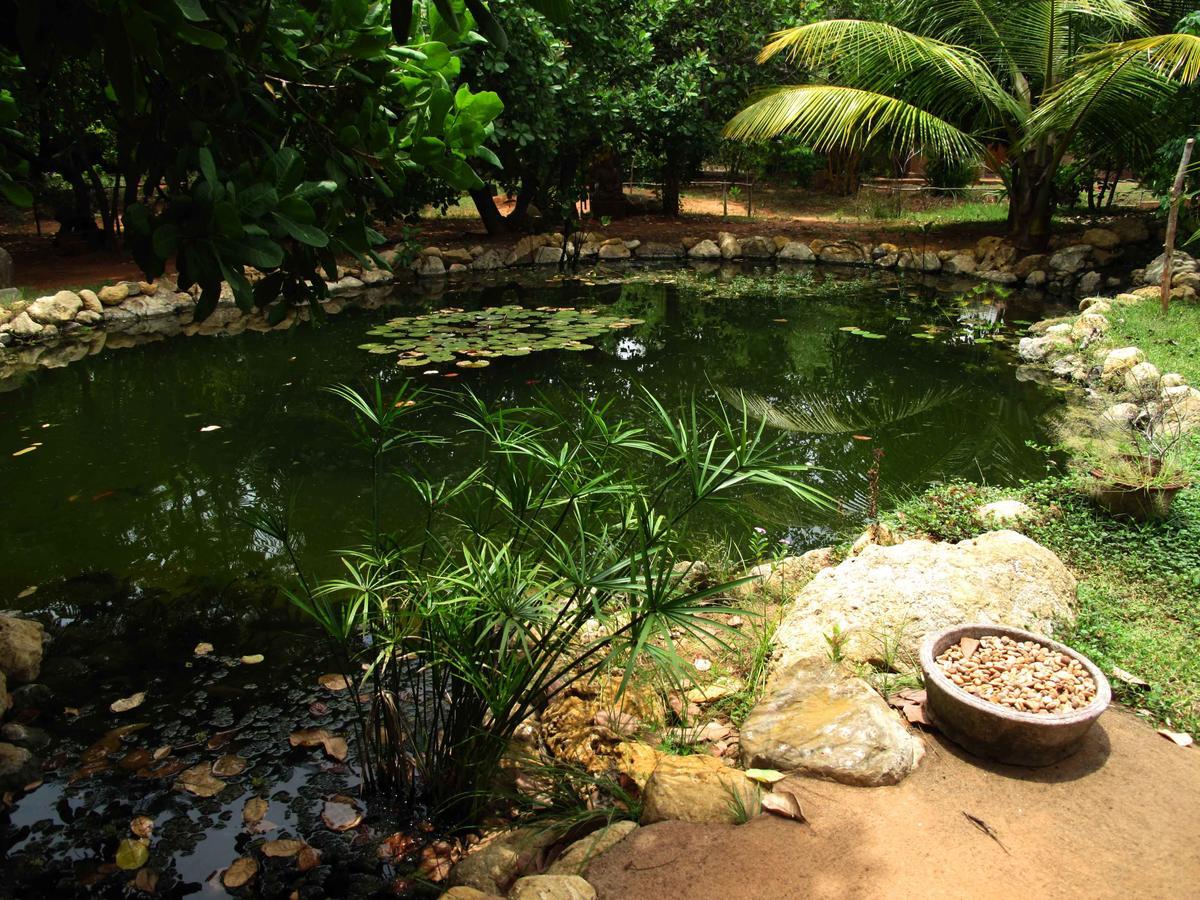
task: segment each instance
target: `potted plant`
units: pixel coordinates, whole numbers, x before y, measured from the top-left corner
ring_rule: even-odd
[[[1112,515],[1141,522],[1166,518],[1178,493],[1192,484],[1182,453],[1185,434],[1172,405],[1156,391],[1143,391],[1137,402],[1115,406],[1099,416],[1072,419],[1063,429],[1064,446],[1086,470],[1095,502]]]

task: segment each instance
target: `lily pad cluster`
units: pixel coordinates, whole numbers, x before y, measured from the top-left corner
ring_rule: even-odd
[[[543,350],[585,351],[595,347],[589,341],[611,330],[618,330],[641,324],[645,320],[600,314],[596,309],[579,309],[568,307],[540,307],[532,310],[515,304],[469,311],[458,308],[448,308],[421,315],[400,317],[371,329],[367,334],[384,340],[360,345],[360,349],[379,354],[399,353],[399,366],[416,367],[453,362],[461,368],[480,368],[488,366],[493,358],[519,357]]]

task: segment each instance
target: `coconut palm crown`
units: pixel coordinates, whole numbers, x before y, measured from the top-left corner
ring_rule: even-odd
[[[860,152],[881,142],[897,152],[920,152],[954,162],[991,158],[1007,182],[1010,204],[1008,225],[1011,237],[1024,247],[1041,247],[1047,244],[1054,205],[1054,177],[1066,154],[1124,152],[1155,143],[1151,107],[1200,75],[1200,37],[1180,33],[1149,34],[1147,7],[1130,0],[901,0],[895,24],[849,19],[828,20],[778,31],[760,54],[759,63],[782,54],[806,74],[806,83],[776,87],[758,95],[727,124],[727,137],[758,142],[782,135],[796,136],[820,151]]]

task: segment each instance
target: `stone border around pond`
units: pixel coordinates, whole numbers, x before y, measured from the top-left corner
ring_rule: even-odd
[[[1183,433],[1200,430],[1200,390],[1188,385],[1180,373],[1162,373],[1138,347],[1113,347],[1107,337],[1111,324],[1108,317],[1115,308],[1159,301],[1164,253],[1143,269],[1133,272],[1133,281],[1144,285],[1111,297],[1088,296],[1079,301],[1079,315],[1037,321],[1018,345],[1018,356],[1034,370],[1083,386],[1091,400],[1104,407],[1101,417],[1114,424],[1133,426],[1146,419],[1169,423]],[[1173,302],[1195,301],[1200,284],[1200,262],[1179,251],[1174,254]]]
[[[401,282],[413,277],[423,281],[523,267],[557,267],[565,257],[585,262],[678,261],[692,264],[738,261],[791,264],[818,263],[841,266],[963,276],[994,283],[1066,292],[1074,289],[1089,294],[1103,285],[1117,287],[1120,280],[1100,271],[1122,260],[1125,247],[1145,243],[1152,235],[1147,223],[1139,218],[1123,218],[1106,228],[1090,228],[1074,244],[1065,239],[1051,253],[1020,256],[1015,246],[996,236],[981,238],[972,249],[950,250],[903,248],[893,243],[865,243],[851,239],[802,241],[783,236],[739,238],[725,231],[713,238],[685,238],[676,243],[607,238],[600,232],[582,232],[565,245],[561,233],[527,235],[506,251],[480,246],[450,249],[425,247],[405,266],[413,251],[397,245],[379,254],[391,269],[373,266],[339,267],[339,280],[327,284],[331,298],[372,286]],[[76,334],[85,339],[95,331],[136,332],[144,320],[186,315],[194,308],[197,288],[181,293],[169,276],[155,283],[124,281],[103,286],[98,290],[62,291],[32,300],[0,305],[0,345],[49,342]],[[263,319],[264,331],[276,326],[267,323],[262,311],[243,313],[235,306],[231,289],[223,283],[218,312],[225,322],[240,316]],[[279,326],[290,325],[302,312],[299,306]],[[260,276],[250,271],[251,282]]]

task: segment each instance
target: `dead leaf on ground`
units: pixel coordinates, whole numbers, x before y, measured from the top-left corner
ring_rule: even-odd
[[[804,814],[798,798],[792,791],[784,789],[776,789],[762,796],[760,803],[762,809],[777,816],[804,823],[808,821]]]
[[[233,889],[244,886],[254,878],[259,868],[257,861],[250,857],[241,857],[233,862],[226,870],[222,878],[222,882],[225,887]]]
[[[159,761],[171,753],[172,747],[168,745],[164,745],[153,751],[152,757],[155,761]]]
[[[250,655],[245,655],[241,657],[241,662],[246,665],[256,665],[262,663],[265,659],[264,655],[260,654],[254,654]]]
[[[293,732],[289,737],[289,743],[294,747],[304,747],[308,748],[322,746],[327,755],[340,762],[345,761],[348,755],[348,746],[343,738],[333,735],[326,729],[303,729]]]
[[[331,673],[320,676],[319,683],[323,688],[332,692],[340,692],[348,689],[349,683],[344,675],[337,673]]]
[[[264,856],[271,858],[290,858],[295,856],[307,846],[304,841],[293,839],[279,839],[264,843],[261,849]]]
[[[307,872],[314,868],[320,864],[321,854],[319,850],[310,846],[306,846],[297,854],[297,869],[302,873]]]
[[[160,876],[155,870],[148,868],[141,868],[136,873],[132,883],[135,890],[148,894],[155,894]]]
[[[345,832],[357,827],[363,821],[363,813],[354,799],[343,795],[336,795],[325,802],[321,816],[324,823],[327,827],[336,832]]]
[[[149,848],[147,843],[143,840],[131,838],[127,838],[120,841],[117,849],[115,861],[119,868],[131,871],[141,868],[147,861],[149,857]]]
[[[1149,683],[1138,676],[1119,667],[1115,666],[1112,669],[1112,675],[1118,680],[1131,687],[1142,689],[1146,689],[1150,687]]]
[[[243,822],[248,825],[255,825],[262,821],[269,809],[269,801],[265,798],[256,796],[249,799],[244,806],[242,814]]]
[[[214,652],[214,647],[211,643],[205,642],[199,642],[193,650],[195,656],[200,657],[208,655]]]
[[[138,816],[133,819],[130,824],[130,829],[133,834],[140,838],[146,839],[150,838],[154,828],[154,820],[146,816]]]
[[[1181,747],[1186,747],[1191,746],[1194,742],[1193,738],[1189,733],[1175,732],[1165,729],[1158,729],[1158,733]]]
[[[201,763],[190,768],[181,773],[174,786],[176,790],[183,790],[203,798],[213,797],[220,793],[228,784],[214,777],[212,773],[212,767],[210,763]]]
[[[223,777],[235,777],[244,772],[247,766],[247,760],[234,754],[224,754],[212,766],[212,774]]]
[[[769,784],[773,784],[787,777],[784,773],[771,769],[762,769],[752,768],[746,770],[744,774],[749,778],[760,783]]]
[[[110,710],[115,713],[121,713],[126,712],[141,706],[144,701],[146,696],[145,692],[139,692],[129,697],[120,699],[113,702],[110,706]]]

